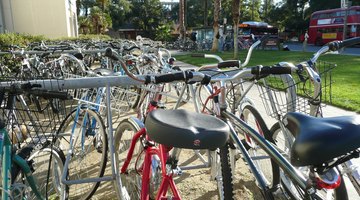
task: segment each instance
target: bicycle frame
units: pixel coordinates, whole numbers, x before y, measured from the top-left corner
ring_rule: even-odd
[[[147,146],[145,151],[145,155],[142,172],[141,200],[145,200],[149,199],[149,189],[151,169],[153,156],[157,155],[160,159],[162,172],[162,181],[156,197],[157,200],[159,199],[166,198],[166,194],[170,188],[174,196],[172,199],[181,199],[180,195],[176,187],[175,183],[173,179],[173,173],[167,173],[166,166],[166,162],[169,157],[169,152],[172,148],[166,146],[159,143],[158,147],[152,146]],[[131,141],[130,148],[123,166],[122,166],[120,171],[122,174],[126,173],[128,165],[132,158],[136,142],[142,137],[145,137],[148,142],[150,139],[146,134],[146,129],[142,127],[134,136]]]
[[[8,200],[11,192],[10,191],[11,188],[9,187],[10,175],[9,173],[11,168],[12,163],[13,163],[19,166],[24,174],[32,190],[38,199],[44,199],[41,194],[37,188],[35,179],[32,175],[30,167],[25,160],[18,155],[13,155],[12,152],[12,144],[9,137],[8,133],[5,129],[1,129],[0,132],[0,161],[2,165],[1,170],[2,183],[1,181],[2,189],[2,199],[4,200]]]
[[[241,141],[235,130],[234,126],[239,129],[253,141],[257,144],[269,155],[271,159],[275,161],[282,170],[304,191],[306,191],[306,195],[311,199],[314,197],[311,195],[316,195],[316,189],[309,185],[307,181],[300,171],[293,167],[289,162],[282,154],[281,150],[277,148],[270,143],[258,132],[251,127],[244,121],[232,113],[227,110],[227,104],[225,100],[226,90],[226,78],[221,78],[218,80],[213,80],[213,82],[219,82],[220,84],[218,91],[216,93],[220,96],[218,105],[218,109],[220,112],[216,114],[222,118],[229,126],[231,130],[231,134],[230,134],[232,141],[237,149],[241,152],[244,158],[255,178],[264,196],[266,197],[268,192],[272,192],[271,189],[267,187],[266,180],[262,176],[258,170],[253,160],[250,156],[244,145]]]
[[[128,153],[123,165],[120,170],[120,173],[125,174],[133,156],[134,151],[136,143],[141,138],[145,138],[146,142],[145,151],[145,155],[144,160],[142,166],[142,174],[141,200],[149,200],[149,193],[150,177],[152,166],[152,161],[154,156],[158,156],[160,158],[162,173],[162,180],[159,188],[157,193],[156,200],[159,200],[165,198],[168,191],[170,189],[173,195],[172,199],[181,199],[180,195],[176,187],[175,183],[173,179],[173,172],[169,173],[166,166],[167,164],[167,160],[171,157],[169,153],[172,148],[161,144],[155,145],[152,144],[151,139],[147,136],[145,128],[141,128],[132,138]],[[156,88],[155,93],[151,98],[153,101],[158,102],[162,96],[161,92],[164,86],[161,85]],[[155,104],[149,102],[146,112],[147,113],[157,109],[159,107]],[[143,102],[146,96],[140,101]],[[151,93],[146,92],[147,95],[150,95]],[[138,115],[142,117],[142,113]]]

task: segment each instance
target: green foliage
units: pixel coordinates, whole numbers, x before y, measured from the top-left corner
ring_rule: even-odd
[[[159,25],[156,29],[156,34],[155,39],[161,41],[170,41],[171,39],[171,24],[167,23],[168,24]]]
[[[109,7],[109,13],[112,20],[112,28],[114,29],[118,29],[122,25],[126,23],[126,15],[130,13],[132,11],[132,7],[133,7],[131,2],[127,0],[113,0],[113,2]]]
[[[111,40],[112,38],[110,36],[101,34],[81,34],[77,37],[64,37],[48,40],[49,41],[70,41],[87,40],[102,41]]]
[[[145,0],[143,1],[134,1],[132,2],[133,8],[131,13],[127,16],[131,23],[136,27],[143,30],[145,32],[145,36],[147,37],[154,38],[155,36],[155,30],[159,25],[164,24],[163,11],[162,5],[161,5],[159,0]]]
[[[6,33],[8,34],[0,34],[0,42],[1,46],[17,45],[18,46],[25,46],[33,42],[41,42],[41,41],[46,39],[44,36],[40,35],[36,36],[28,34]]]
[[[240,20],[241,22],[248,21],[261,21],[260,16],[261,3],[260,0],[244,0],[241,2],[240,9]]]

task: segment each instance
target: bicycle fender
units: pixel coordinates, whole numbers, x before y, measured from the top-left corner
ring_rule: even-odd
[[[130,123],[131,123],[139,130],[143,128],[145,128],[145,126],[144,122],[143,122],[139,119],[135,117],[131,117],[128,119]]]

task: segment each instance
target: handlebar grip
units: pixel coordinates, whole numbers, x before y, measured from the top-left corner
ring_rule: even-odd
[[[55,98],[63,100],[69,100],[73,97],[66,92],[58,91],[52,91],[36,90],[32,90],[28,93],[31,94],[32,94],[36,96],[42,97],[46,99],[55,99]]]
[[[356,38],[347,39],[342,41],[336,41],[328,43],[328,46],[331,51],[336,51],[342,48],[354,45],[360,43],[360,37],[356,37]]]
[[[117,52],[116,52],[110,48],[107,48],[105,51],[105,56],[106,56],[115,61],[118,61],[119,59]]]
[[[224,61],[217,64],[218,68],[223,68],[234,67],[238,67],[240,66],[240,62],[237,60],[226,60],[228,61]]]
[[[274,67],[266,66],[262,67],[260,66],[256,66],[258,67],[254,67],[251,69],[251,73],[255,75],[268,75],[272,74],[274,75],[287,74],[291,74],[292,71],[290,67]]]
[[[159,83],[164,83],[176,81],[181,81],[181,80],[185,81],[192,78],[193,76],[192,72],[188,71],[181,71],[183,72],[178,72],[169,74],[159,75],[151,77],[152,76],[146,76],[145,79],[145,84],[152,83],[158,84]]]
[[[205,54],[191,54],[191,57],[200,57],[205,58]]]

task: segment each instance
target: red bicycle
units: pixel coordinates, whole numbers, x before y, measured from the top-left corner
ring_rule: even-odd
[[[145,123],[134,117],[121,121],[115,133],[114,143],[116,150],[115,158],[120,168],[122,187],[121,193],[124,199],[139,199],[143,200],[154,199],[181,199],[180,195],[173,180],[174,176],[181,174],[181,171],[177,164],[179,155],[170,151],[174,148],[197,149],[215,149],[221,146],[224,146],[228,138],[230,130],[226,123],[213,116],[182,110],[169,110],[159,109],[158,102],[160,95],[153,95],[156,97],[149,102],[146,116]],[[197,72],[183,71],[185,72],[174,72],[169,74],[154,76],[145,76],[145,81],[141,80],[134,76],[129,76],[146,84],[151,83],[156,84],[175,81],[196,82],[208,83],[210,81],[209,77]]]

